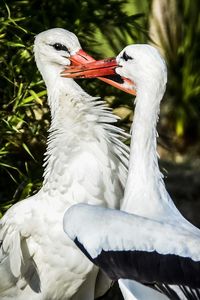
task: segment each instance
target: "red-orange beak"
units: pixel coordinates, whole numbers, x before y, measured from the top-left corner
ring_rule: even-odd
[[[81,48],[80,50],[75,53],[75,54],[70,56],[69,58],[72,63],[72,66],[78,66],[84,64],[86,64],[88,62],[93,62],[96,60],[93,58],[83,50]]]
[[[116,60],[112,58],[95,61],[95,60],[81,49],[74,55],[70,57],[71,62],[72,60],[72,65],[67,67],[61,74],[63,77],[72,78],[97,78],[115,87],[133,95],[136,95],[136,87],[134,83],[130,80],[126,78],[122,77],[115,72],[116,67],[118,67]]]

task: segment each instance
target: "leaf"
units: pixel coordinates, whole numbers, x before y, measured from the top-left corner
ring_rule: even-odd
[[[178,119],[176,125],[176,133],[178,137],[182,137],[184,133],[184,124],[183,119]]]
[[[47,94],[47,91],[46,90],[42,91],[37,94],[32,90],[31,90],[28,92],[32,95],[26,98],[21,101],[19,106],[22,106],[33,101],[34,100],[41,105],[43,105],[43,103],[41,99],[39,98]]]
[[[31,157],[35,162],[36,160],[32,154],[28,147],[24,142],[22,145],[25,150]]]
[[[9,41],[8,41],[4,44],[7,45],[9,47],[16,47],[25,48],[25,45],[24,45],[20,43],[13,42]]]
[[[7,168],[9,168],[15,170],[21,175],[23,176],[23,174],[17,167],[1,162],[0,161],[0,166]]]

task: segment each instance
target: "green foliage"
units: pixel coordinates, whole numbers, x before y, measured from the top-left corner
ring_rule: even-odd
[[[165,130],[169,132],[177,138],[177,146],[183,150],[187,144],[195,143],[198,141],[200,133],[200,124],[199,120],[200,110],[200,75],[199,71],[200,67],[200,13],[200,2],[197,0],[163,0],[161,1],[153,0],[152,3],[153,10],[150,22],[151,33],[155,39],[156,43],[162,48],[168,65],[168,78],[167,101],[165,107],[165,116],[167,120],[165,123]]]
[[[191,143],[193,138],[195,142],[199,139],[200,129],[199,119],[200,115],[200,55],[199,57],[200,49],[200,2],[196,0],[194,1],[189,1],[187,0],[182,8],[182,39],[178,51],[179,60],[180,62],[178,67],[180,68],[181,76],[179,76],[181,83],[182,101],[177,102],[174,104],[178,106],[178,112],[183,123],[182,128],[180,135],[184,135],[188,138]],[[174,71],[173,83],[175,87],[175,73]],[[174,91],[176,94],[176,89]]]
[[[49,28],[58,27],[63,27],[77,34],[84,49],[96,57],[102,57],[119,52],[127,43],[136,41],[138,35],[142,30],[137,20],[141,20],[142,14],[128,15],[124,11],[125,0],[93,0],[87,1],[61,0],[57,1],[51,0],[20,0],[5,3],[1,2],[0,13],[0,93],[1,97],[0,120],[0,130],[1,134],[0,141],[0,214],[4,213],[13,203],[35,193],[41,185],[42,179],[42,164],[46,143],[47,130],[49,126],[49,112],[46,101],[46,91],[40,75],[37,71],[33,57],[32,47],[34,40],[34,35]],[[80,82],[87,91],[93,95],[106,96],[109,103],[115,107],[121,105],[119,98],[122,93],[125,103],[130,104],[131,97],[106,85],[95,80]]]

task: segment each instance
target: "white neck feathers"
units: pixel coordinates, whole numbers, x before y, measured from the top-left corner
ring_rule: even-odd
[[[132,127],[132,131],[131,152],[130,157],[128,178],[125,190],[125,195],[122,208],[123,210],[144,216],[157,216],[159,211],[162,215],[166,210],[164,207],[166,202],[168,202],[168,195],[164,187],[163,176],[159,169],[157,151],[156,152],[157,142],[156,140],[157,136],[156,126],[159,113],[160,102],[163,96],[163,88],[160,92],[158,88],[155,92],[155,87],[151,90],[139,90],[136,99],[136,106],[134,115],[134,119]]]
[[[75,157],[84,151],[85,148],[89,149],[94,144],[106,160],[104,162],[107,169],[109,169],[108,165],[110,162],[111,157],[116,157],[118,167],[119,177],[124,179],[123,185],[125,183],[126,175],[126,169],[129,155],[127,147],[120,141],[120,138],[127,137],[121,129],[112,125],[117,119],[102,101],[98,100],[90,96],[84,92],[78,93],[75,91],[69,95],[66,90],[52,89],[49,93],[49,102],[51,106],[52,115],[52,119],[45,162],[44,183],[43,185],[46,190],[53,189],[59,191],[62,185],[67,189],[70,184],[66,181],[74,179],[74,174],[70,174],[70,170],[69,166]],[[96,160],[100,162],[102,158],[97,156]]]

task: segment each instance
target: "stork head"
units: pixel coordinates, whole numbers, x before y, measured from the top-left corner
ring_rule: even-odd
[[[34,46],[34,50],[35,58],[37,66],[47,84],[51,78],[53,82],[55,76],[60,76],[60,72],[64,69],[65,66],[74,65],[78,65],[85,62],[89,61],[93,61],[92,57],[91,57],[86,53],[82,50],[80,44],[76,35],[71,32],[61,28],[53,28],[40,33],[36,36]]]
[[[42,32],[36,36],[34,46],[34,51],[36,59],[36,62],[41,64],[44,63],[56,64],[61,66],[70,65],[70,56],[78,52],[81,48],[80,44],[76,36],[72,33],[66,30],[59,28],[55,28]]]
[[[73,67],[68,69],[68,77],[75,78],[90,78],[118,74],[122,78],[129,79],[132,83],[132,87],[137,93],[141,90],[146,89],[154,89],[155,91],[156,86],[163,91],[164,91],[167,80],[167,71],[165,62],[159,53],[157,49],[149,45],[145,44],[137,44],[135,45],[130,45],[124,48],[119,54],[116,59],[106,59],[94,62],[87,63],[87,64],[80,66]],[[114,82],[115,77],[111,78]],[[129,89],[131,88],[131,84],[129,84]],[[114,85],[111,81],[110,84]]]
[[[152,88],[151,87],[155,89],[155,84],[158,85],[159,83],[159,87],[165,87],[167,80],[167,70],[166,65],[164,60],[159,53],[157,49],[149,45],[145,44],[138,44],[134,45],[130,45],[124,48],[119,54],[116,59],[117,67],[115,71],[119,75],[130,79],[136,83],[137,89],[144,86]]]

